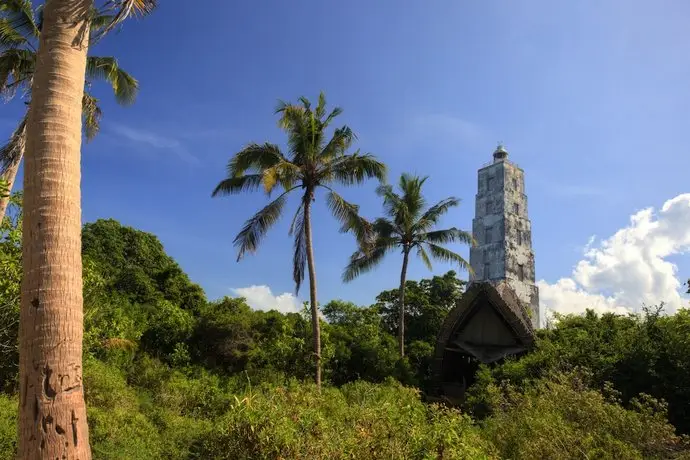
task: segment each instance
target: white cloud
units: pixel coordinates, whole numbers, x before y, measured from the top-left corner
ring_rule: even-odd
[[[632,215],[628,226],[619,230],[611,237],[598,243],[593,236],[585,246],[584,257],[575,267],[570,277],[562,278],[552,285],[543,280],[538,282],[542,312],[581,313],[588,307],[599,312],[611,311],[621,313],[638,311],[644,305],[654,305],[663,301],[666,305],[666,311],[670,312],[687,305],[687,299],[681,293],[682,282],[677,278],[677,266],[666,258],[690,250],[690,192],[665,201],[658,214],[651,208],[644,209]]]
[[[195,164],[199,162],[198,158],[191,154],[179,140],[175,138],[167,136],[163,136],[150,131],[130,127],[114,123],[110,123],[110,129],[121,137],[128,141],[142,145],[146,147],[162,150],[172,151],[182,160]]]
[[[236,296],[245,298],[248,305],[255,310],[261,310],[265,311],[276,310],[283,313],[294,313],[301,312],[302,308],[302,302],[293,294],[286,292],[276,296],[274,295],[269,287],[265,285],[252,285],[252,286],[240,288],[232,288],[231,290]]]

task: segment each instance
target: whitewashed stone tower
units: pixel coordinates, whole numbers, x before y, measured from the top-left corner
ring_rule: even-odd
[[[493,155],[493,162],[478,170],[478,192],[476,196],[475,218],[473,220],[473,235],[477,244],[470,251],[470,263],[475,273],[471,281],[484,281],[497,282],[503,280],[507,281],[523,304],[535,328],[539,327],[539,300],[538,289],[535,283],[535,263],[531,240],[531,226],[527,211],[527,200],[524,183],[524,171],[516,165],[507,160],[508,153],[500,143]]]

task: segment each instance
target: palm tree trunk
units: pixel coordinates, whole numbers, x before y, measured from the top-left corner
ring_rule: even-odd
[[[81,114],[89,31],[88,14],[94,3],[90,0],[50,0],[45,3],[43,28],[41,33],[28,122],[24,180],[23,275],[21,291],[20,338],[20,368],[19,457],[23,459],[61,458],[87,460],[91,458],[82,380],[83,300],[82,286],[80,172]]]
[[[321,385],[321,356],[320,327],[318,312],[315,266],[312,241],[311,218],[311,205],[313,198],[313,192],[308,192],[305,196],[304,208],[305,230],[305,239],[307,255],[307,260],[310,284],[310,300],[312,321],[313,339],[313,344],[315,364],[315,382],[320,391]]]
[[[404,305],[405,297],[405,290],[406,274],[409,256],[409,252],[406,248],[403,252],[404,254],[400,280],[399,297],[399,350],[401,358],[405,356],[405,348],[404,344],[405,332],[405,309]]]
[[[1,179],[5,181],[7,188],[7,196],[4,195],[0,196],[0,224],[2,221],[6,213],[10,200],[10,195],[14,184],[21,160],[21,156],[17,157],[8,166],[6,170],[2,173]]]

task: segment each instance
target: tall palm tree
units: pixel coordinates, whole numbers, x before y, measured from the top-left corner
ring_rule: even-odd
[[[22,257],[23,271],[19,338],[20,361],[19,457],[26,459],[52,458],[91,459],[82,382],[83,298],[82,290],[80,160],[83,100],[91,24],[96,6],[93,0],[47,0],[42,10],[43,18],[31,87],[31,98],[26,125],[26,146],[24,158],[24,208]],[[131,13],[148,13],[155,5],[154,0],[110,0],[103,6],[111,14],[103,32],[115,27]],[[16,28],[33,27],[28,19],[34,15],[27,0],[0,0],[4,11],[10,11],[4,24],[11,23]],[[11,10],[7,5],[19,5]]]
[[[350,261],[343,274],[343,280],[348,283],[361,274],[370,270],[380,263],[387,252],[399,249],[403,257],[399,291],[399,313],[398,328],[399,350],[401,358],[405,353],[404,341],[405,285],[410,254],[414,250],[428,268],[432,269],[430,257],[441,261],[457,263],[460,268],[472,272],[471,265],[461,256],[441,245],[453,242],[473,244],[473,239],[470,233],[454,228],[439,230],[434,229],[441,217],[451,208],[459,205],[460,201],[454,197],[447,198],[428,208],[422,192],[422,187],[427,179],[404,174],[400,177],[399,186],[402,195],[396,194],[391,185],[382,185],[377,188],[377,194],[383,198],[383,205],[386,216],[376,219],[372,224],[374,238],[366,238],[358,250],[351,256]]]
[[[35,20],[30,0],[0,0],[0,95],[10,99],[19,92],[29,100],[32,80],[36,64],[36,53],[42,21],[40,9]],[[118,66],[117,60],[112,57],[87,56],[86,75],[87,79],[82,104],[82,113],[84,133],[87,141],[92,140],[99,131],[102,113],[97,100],[89,91],[94,80],[104,80],[111,86],[117,102],[122,105],[128,105],[134,102],[138,89],[138,81]],[[0,146],[0,178],[4,179],[11,192],[24,153],[26,129],[27,111],[5,145]],[[99,15],[95,10],[90,21],[92,36],[99,33],[107,24],[109,15]],[[0,196],[0,221],[2,221],[9,203],[9,196]]]
[[[221,181],[213,192],[213,196],[234,194],[262,189],[269,195],[277,188],[281,189],[280,195],[249,219],[234,240],[234,244],[238,249],[238,261],[247,253],[255,252],[265,234],[281,215],[290,193],[298,190],[301,194],[300,203],[290,226],[290,234],[294,236],[293,275],[297,294],[304,278],[305,264],[308,268],[315,366],[315,380],[318,387],[321,383],[320,329],[318,313],[316,273],[312,241],[312,206],[319,188],[326,190],[326,202],[335,218],[340,220],[342,232],[352,231],[362,241],[367,233],[363,220],[358,217],[358,206],[346,201],[331,187],[335,184],[348,185],[360,184],[368,179],[375,178],[381,181],[385,180],[386,167],[371,154],[347,153],[356,137],[349,127],[345,126],[335,129],[331,138],[327,139],[326,130],[334,119],[343,111],[336,107],[327,115],[325,94],[321,93],[316,108],[312,109],[310,101],[304,97],[299,99],[300,104],[279,103],[275,112],[280,115],[279,126],[286,132],[288,139],[288,151],[285,155],[277,145],[267,143],[261,144],[251,143],[232,157],[227,168],[227,178]]]

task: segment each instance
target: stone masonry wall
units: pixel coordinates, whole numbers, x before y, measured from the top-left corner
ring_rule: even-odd
[[[478,245],[470,250],[470,263],[475,273],[471,280],[484,281],[496,281],[506,279],[528,310],[534,327],[539,327],[539,312],[538,289],[535,285],[535,264],[531,241],[531,224],[528,218],[527,207],[527,198],[524,192],[524,172],[517,166],[505,160],[500,160],[479,170],[478,177],[478,190],[475,203],[475,217],[473,221],[473,233]]]

